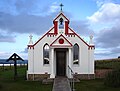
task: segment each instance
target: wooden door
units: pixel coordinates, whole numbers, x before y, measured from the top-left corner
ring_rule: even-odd
[[[56,54],[56,72],[57,70],[56,74],[57,72],[57,76],[66,76],[66,51],[57,51]]]

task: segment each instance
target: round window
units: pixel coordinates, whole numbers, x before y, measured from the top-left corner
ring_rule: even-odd
[[[61,37],[61,39],[59,39],[59,43],[62,44],[64,43],[64,41]]]

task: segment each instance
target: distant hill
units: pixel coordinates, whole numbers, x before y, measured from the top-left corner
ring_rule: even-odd
[[[0,59],[0,64],[7,64],[14,63],[12,60],[8,62],[6,60],[8,59]],[[23,60],[25,61],[18,60],[17,63],[20,64],[25,64],[23,63],[27,64],[28,62],[28,60]]]
[[[115,58],[111,59],[106,59],[94,60],[97,61],[120,61],[120,58]]]

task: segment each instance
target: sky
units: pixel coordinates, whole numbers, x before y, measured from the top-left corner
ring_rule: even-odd
[[[95,59],[104,59],[117,58],[120,54],[120,4],[120,0],[0,0],[0,59],[4,59],[8,58],[15,52],[19,55],[24,59],[27,59],[27,47],[29,40],[29,35],[32,34],[34,43],[46,32],[53,26],[53,19],[57,16],[60,11],[60,6],[59,6],[62,2],[63,6],[64,4],[63,11],[66,16],[70,21],[70,27],[83,38],[85,39],[85,41],[89,43],[89,36],[92,35],[94,36],[95,52]]]

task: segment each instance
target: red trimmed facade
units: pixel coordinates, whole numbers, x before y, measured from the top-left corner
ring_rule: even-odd
[[[51,46],[64,46],[65,48],[65,46],[69,47],[67,46],[71,47],[73,45],[61,34],[60,36],[53,41],[50,45]],[[61,43],[61,45],[57,44],[58,45],[53,45],[55,42],[61,40],[59,39],[63,39],[63,41],[65,41],[70,45],[64,45],[64,43]]]
[[[54,21],[54,34],[58,34],[58,21]]]
[[[54,78],[57,76],[65,76],[69,78],[72,78],[71,72],[69,68],[71,68],[76,74],[74,75],[80,78],[80,79],[84,76],[89,79],[89,76],[91,80],[92,79],[94,78],[94,53],[95,47],[93,43],[92,42],[92,37],[90,37],[90,44],[89,44],[82,39],[74,30],[70,28],[69,23],[70,22],[67,17],[62,13],[64,12],[60,12],[57,16],[53,21],[53,27],[46,33],[36,42],[33,44],[31,35],[30,40],[28,46],[28,64],[27,79],[30,80],[43,79],[47,77],[48,78]],[[61,64],[62,62],[62,66]]]
[[[59,35],[58,34],[58,21],[56,21],[58,17],[59,18],[61,16],[62,16],[68,21],[65,21],[65,35],[69,37],[74,36],[75,37],[76,36],[81,40],[87,45],[89,49],[92,48],[90,47],[95,48],[95,46],[91,46],[88,44],[76,33],[75,32],[75,31],[70,28],[69,25],[69,21],[65,16],[63,13],[60,13],[54,20],[53,22],[54,26],[55,27],[53,27],[44,35],[43,36],[43,37],[38,40],[33,46],[29,45],[31,46],[28,45],[28,49],[30,47],[34,47],[39,41],[47,35],[47,36],[52,37]],[[53,33],[49,33],[52,32],[50,31],[54,29],[54,32]],[[72,31],[72,33],[68,33],[70,32],[68,30]]]
[[[65,33],[67,36],[68,32],[68,21],[65,21]]]

